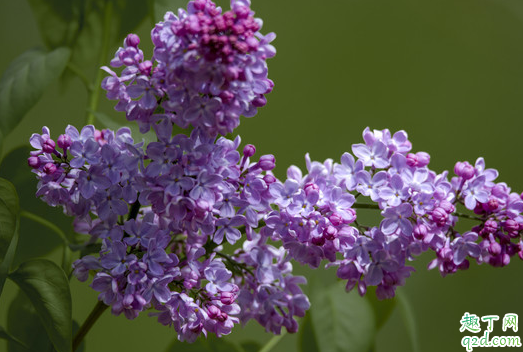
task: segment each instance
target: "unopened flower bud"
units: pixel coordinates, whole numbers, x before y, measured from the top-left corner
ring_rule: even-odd
[[[467,162],[466,161],[464,162],[458,162],[455,164],[454,171],[457,176],[461,177],[465,180],[471,179],[475,174],[475,168]]]
[[[436,207],[432,212],[431,217],[434,222],[440,227],[444,226],[448,219],[448,214],[443,208],[439,207]]]
[[[428,153],[424,152],[417,152],[416,154],[418,163],[417,167],[423,167],[427,166],[430,162],[430,156]]]
[[[140,39],[138,35],[130,33],[126,38],[125,41],[126,46],[136,47],[139,45],[140,41]]]
[[[59,136],[57,140],[58,147],[64,150],[68,149],[72,144],[72,141],[70,136],[66,134],[63,134]]]
[[[42,150],[46,153],[53,153],[55,150],[55,142],[51,139],[50,138],[45,140],[42,146]]]
[[[268,171],[274,169],[275,165],[275,158],[273,155],[269,154],[261,156],[257,164],[259,168],[260,168],[265,171]]]
[[[55,164],[53,163],[48,163],[44,165],[43,170],[46,174],[52,174],[56,172],[57,168]]]
[[[256,151],[256,150],[255,146],[251,144],[248,144],[244,147],[243,152],[244,156],[246,157],[250,157],[254,155]]]
[[[330,225],[328,227],[323,230],[323,234],[326,240],[334,240],[337,236],[338,231],[337,230],[336,228]]]
[[[27,161],[29,166],[35,169],[37,169],[40,165],[40,159],[36,156],[30,156]]]

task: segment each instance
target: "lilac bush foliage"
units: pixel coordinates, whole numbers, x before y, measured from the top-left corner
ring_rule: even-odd
[[[109,75],[102,83],[109,99],[118,99],[117,110],[125,111],[128,121],[137,121],[143,132],[153,129],[158,140],[147,144],[134,142],[129,129],[99,130],[89,124],[80,131],[70,125],[55,141],[46,127],[29,140],[35,149],[27,161],[39,179],[37,195],[51,206],[62,206],[66,214],[74,217],[75,231],[90,236],[86,243],[101,243],[100,253],[83,257],[74,262],[74,275],[82,282],[92,277],[91,287],[100,293],[98,298],[113,309],[111,313],[132,319],[149,309],[161,324],[174,327],[180,340],[192,342],[201,334],[227,335],[236,324],[255,319],[268,331],[279,335],[283,326],[290,332],[298,331],[296,317],[303,317],[311,304],[299,286],[307,283],[304,277],[292,275],[292,260],[317,268],[323,264],[337,267],[337,277],[347,281],[346,290],[356,289],[363,296],[369,286],[376,286],[378,299],[391,298],[414,269],[406,263],[428,249],[437,255],[428,268],[437,268],[443,276],[469,267],[469,260],[504,267],[516,253],[523,259],[523,244],[521,240],[523,200],[504,183],[495,183],[498,174],[479,158],[474,165],[459,161],[454,168],[455,176],[449,179],[448,172],[439,174],[429,169],[430,156],[423,152],[413,153],[406,131],[364,130],[363,143],[352,145],[352,153],[343,153],[339,164],[330,159],[320,164],[306,156],[307,174],[295,166],[288,168],[286,180],[280,181],[272,173],[276,163],[273,154],[253,159],[257,149],[248,143],[239,153],[240,137],[231,140],[223,136],[238,126],[240,115],[253,116],[272,88],[265,61],[276,53],[270,43],[274,35],[260,35],[261,22],[253,17],[248,0],[232,0],[230,11],[224,13],[209,0],[194,0],[176,16],[171,12],[151,31],[155,48],[152,60],[144,60],[137,35],[129,34],[110,65],[124,68],[119,76],[104,66]],[[358,223],[358,208],[377,209],[383,218],[376,227]],[[463,232],[456,228],[459,217],[473,218],[479,224]],[[175,125],[193,128],[189,135],[174,133]]]

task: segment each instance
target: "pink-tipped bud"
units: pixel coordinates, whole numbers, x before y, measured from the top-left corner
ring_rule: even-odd
[[[268,154],[266,155],[261,156],[257,164],[259,168],[263,169],[261,170],[267,171],[271,170],[275,168],[275,159],[274,155]]]
[[[337,230],[336,228],[330,225],[328,227],[323,230],[323,236],[328,240],[334,240],[337,236],[338,231]]]
[[[146,60],[146,61],[139,63],[138,67],[140,71],[143,75],[149,76],[151,74],[152,64],[150,60]]]
[[[442,200],[439,205],[439,207],[443,209],[449,214],[453,213],[455,211],[455,207],[453,204],[446,200]]]
[[[140,39],[138,35],[130,33],[126,38],[125,41],[126,46],[136,47],[139,45],[140,41]]]
[[[457,176],[461,177],[465,180],[471,179],[475,174],[475,168],[467,162],[466,161],[464,162],[458,162],[455,164],[454,171]]]
[[[319,188],[315,183],[311,182],[309,182],[304,186],[304,190],[307,197],[308,196],[313,192],[319,193]]]
[[[277,181],[276,177],[274,175],[268,174],[264,176],[263,179],[267,185],[271,184]]]
[[[333,213],[329,218],[330,222],[335,226],[341,225],[343,220],[342,218],[339,214],[335,213]]]
[[[57,168],[55,164],[53,163],[48,163],[44,165],[43,170],[47,175],[52,174],[56,172]]]
[[[437,207],[432,212],[431,217],[433,221],[437,224],[437,226],[441,227],[445,225],[448,219],[448,214],[443,208]]]
[[[58,147],[64,150],[68,149],[72,144],[72,140],[70,136],[66,134],[63,134],[59,136],[57,140]]]
[[[40,159],[36,156],[30,156],[27,161],[29,166],[32,168],[36,169],[39,168],[40,164]]]
[[[423,240],[427,235],[428,233],[428,228],[423,224],[419,224],[414,227],[413,232],[414,237],[419,240]]]
[[[408,153],[406,159],[407,165],[411,167],[415,167],[418,166],[418,159],[417,155],[412,153]]]
[[[51,139],[50,138],[45,140],[42,146],[42,150],[46,153],[53,153],[55,150],[55,142]]]
[[[423,167],[427,166],[430,162],[430,156],[428,153],[424,152],[418,152],[416,154],[418,162],[418,167]]]
[[[251,144],[248,144],[244,147],[243,152],[243,153],[245,157],[249,157],[253,156],[256,152],[256,150],[255,146]]]

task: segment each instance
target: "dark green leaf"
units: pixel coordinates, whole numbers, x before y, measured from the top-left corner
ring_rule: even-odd
[[[366,296],[365,296],[373,308],[376,320],[376,325],[377,331],[385,324],[396,307],[397,299],[395,298],[383,300],[378,300],[375,293],[376,290],[374,286],[368,287]]]
[[[207,338],[203,337],[198,338],[194,343],[190,344],[185,342],[181,342],[176,339],[168,348],[165,352],[181,352],[179,351],[188,352],[241,352],[236,345],[230,342],[226,341],[224,337],[218,338],[213,334],[209,334]]]
[[[311,313],[312,312],[308,311],[305,317],[300,324],[300,328],[298,334],[299,334],[298,341],[298,350],[301,352],[320,352],[318,345],[315,334],[314,329],[312,324]]]
[[[311,298],[311,316],[312,326],[318,345],[320,351],[338,352],[366,352],[372,347],[376,333],[376,327],[374,315],[372,308],[368,301],[361,297],[354,291],[346,293],[344,289],[345,283],[341,282],[328,287],[317,287]]]
[[[10,334],[1,326],[0,327],[0,338],[3,339],[4,339],[11,343],[19,345],[19,346],[27,349],[27,346],[22,342],[15,337]]]
[[[18,294],[9,306],[7,322],[7,328],[10,334],[17,339],[25,344],[27,349],[19,344],[9,341],[8,344],[8,352],[48,352],[55,351],[49,339],[44,327],[37,314],[32,304],[23,292],[20,290]]]
[[[18,239],[17,235],[18,225],[19,202],[17,193],[13,184],[2,178],[0,178],[0,295],[1,293],[8,273],[13,261]]]
[[[187,5],[187,1],[183,0],[154,0],[154,14],[155,22],[163,21],[164,16],[169,10],[175,14],[177,14],[179,8],[185,8]]]
[[[26,114],[39,100],[50,83],[61,75],[68,61],[70,54],[70,50],[66,48],[59,48],[51,52],[35,49],[27,51],[15,59],[4,72],[0,81],[0,128],[5,138],[18,124]]]
[[[71,0],[67,1],[55,0],[29,0],[29,3],[38,24],[41,35],[44,42],[49,48],[53,49],[61,46],[66,45],[68,36],[74,29],[71,25],[76,25],[73,21],[74,5],[80,1],[75,1]]]
[[[16,225],[16,221],[19,211],[19,201],[15,186],[10,182],[0,177],[0,263],[2,263],[15,232]]]
[[[71,296],[69,287],[69,283],[64,272],[54,263],[48,260],[42,259],[36,259],[22,263],[18,269],[9,275],[9,278],[14,281],[27,296],[32,303],[42,322],[53,345],[58,352],[70,352],[72,345],[72,311]]]
[[[35,214],[45,214],[45,218],[64,230],[66,234],[72,230],[71,224],[72,219],[64,214],[61,207],[51,207],[35,196],[37,188],[37,180],[35,174],[31,172],[26,163],[20,160],[26,160],[32,148],[26,147],[22,147],[14,150],[4,158],[0,167],[0,176],[9,180],[14,184],[18,193],[20,200],[20,207],[25,210]],[[44,256],[59,246],[63,244],[59,237],[51,230],[32,220],[23,217],[20,222],[19,236],[19,240],[15,258],[12,266],[15,267],[32,258]]]

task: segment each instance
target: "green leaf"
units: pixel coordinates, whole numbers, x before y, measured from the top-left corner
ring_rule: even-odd
[[[177,14],[179,8],[185,8],[187,5],[187,1],[183,0],[154,0],[154,16],[155,22],[163,21],[164,16],[169,10],[175,14]]]
[[[50,83],[61,75],[68,61],[70,54],[70,50],[66,48],[59,48],[51,52],[47,52],[38,49],[34,49],[27,51],[18,57],[11,63],[3,74],[0,80],[0,129],[5,137],[14,129],[27,113],[39,100]]]
[[[344,289],[345,283],[341,282],[328,287],[317,287],[313,293],[311,299],[311,316],[312,326],[318,345],[320,351],[338,352],[366,352],[372,347],[376,333],[376,325],[373,311],[369,302],[360,296],[354,291],[346,293]]]
[[[79,3],[78,1],[48,0],[28,0],[37,22],[43,41],[49,48],[53,49],[66,44],[67,42],[68,34],[73,31],[72,25],[76,24],[73,22],[74,8],[74,4]]]
[[[14,235],[16,226],[16,219],[20,210],[18,196],[15,186],[10,182],[0,177],[0,263],[3,262],[9,246]]]
[[[35,174],[31,172],[26,163],[20,160],[26,160],[32,148],[26,147],[22,147],[14,150],[5,157],[0,166],[0,176],[11,181],[16,188],[20,201],[20,208],[29,212],[36,214],[45,214],[45,218],[63,230],[67,229],[66,234],[72,230],[71,223],[72,219],[64,214],[61,207],[51,207],[35,196],[37,188],[37,180]],[[16,254],[12,266],[15,267],[32,258],[44,256],[59,246],[63,244],[60,238],[51,230],[35,221],[25,218],[21,218],[20,222],[18,247],[16,249]]]
[[[15,337],[10,334],[1,326],[0,327],[0,338],[3,339],[27,349],[27,346],[22,342]]]
[[[165,352],[181,352],[179,351],[188,352],[242,352],[237,346],[230,342],[226,341],[224,337],[218,338],[213,334],[209,334],[207,338],[203,337],[198,338],[194,343],[190,344],[185,342],[181,342],[176,339],[168,348]]]
[[[18,241],[18,222],[19,204],[18,195],[13,184],[2,178],[0,178],[0,294],[2,293],[4,284],[13,261]]]
[[[320,352],[311,319],[311,313],[312,312],[308,311],[305,316],[300,325],[298,341],[298,350],[302,352]]]
[[[72,344],[72,307],[69,283],[64,272],[54,263],[48,260],[42,259],[36,259],[22,263],[18,269],[9,275],[9,278],[14,281],[27,296],[32,303],[42,322],[52,343],[58,352],[71,352]]]
[[[397,300],[396,298],[382,300],[378,300],[375,293],[376,289],[375,285],[367,288],[367,293],[365,297],[369,302],[374,310],[374,314],[376,319],[376,327],[378,331],[387,321],[390,317],[396,306]]]
[[[22,342],[27,348],[11,341],[8,341],[8,352],[47,352],[54,351],[52,344],[32,304],[23,292],[19,291],[18,295],[14,299],[8,309],[7,326],[9,332],[13,337]]]

